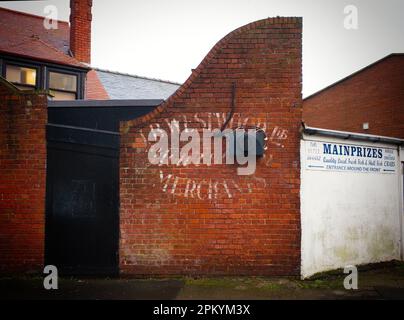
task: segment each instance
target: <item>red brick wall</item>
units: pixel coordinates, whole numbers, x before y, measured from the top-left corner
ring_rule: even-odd
[[[44,249],[45,190],[46,160],[46,150],[45,127],[47,121],[46,96],[42,95],[20,95],[11,90],[0,80],[0,273],[17,272],[40,271],[43,265]]]
[[[302,31],[300,18],[275,18],[258,21],[235,30],[217,43],[182,87],[168,100],[151,114],[139,119],[121,123],[120,206],[120,267],[123,274],[237,274],[276,275],[298,274],[300,266],[300,207],[299,190],[300,186],[299,135],[302,102],[301,97],[301,41]],[[228,128],[235,128],[241,123],[264,128],[269,138],[267,150],[264,157],[258,160],[255,174],[248,176],[237,176],[237,165],[190,165],[186,166],[168,165],[150,165],[146,154],[151,143],[146,140],[151,126],[159,125],[169,131],[166,120],[178,119],[182,130],[186,122],[188,127],[201,129],[211,123],[213,128],[219,128],[231,106],[232,82],[236,83],[236,105],[235,114]]]
[[[404,138],[404,55],[392,55],[349,78],[305,100],[303,104],[303,120],[310,126],[330,129]],[[364,130],[362,125],[369,122],[369,130]]]
[[[70,3],[71,12],[70,19],[71,26],[70,27],[70,48],[73,53],[74,57],[78,60],[89,64],[91,61],[91,29],[92,15],[91,11],[92,7],[92,0],[71,0]]]

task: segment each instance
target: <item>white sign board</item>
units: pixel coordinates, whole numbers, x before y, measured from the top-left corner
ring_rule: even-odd
[[[397,151],[393,149],[370,146],[348,144],[344,144],[322,141],[306,141],[305,168],[311,170],[334,171],[342,171],[364,173],[396,173],[398,166],[397,155]]]

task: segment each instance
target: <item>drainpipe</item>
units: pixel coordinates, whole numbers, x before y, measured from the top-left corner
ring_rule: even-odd
[[[399,146],[398,149],[398,153],[399,163],[400,165],[398,178],[399,178],[399,204],[400,230],[400,250],[400,257],[403,262],[404,258],[404,242],[403,244],[404,238],[404,146]]]

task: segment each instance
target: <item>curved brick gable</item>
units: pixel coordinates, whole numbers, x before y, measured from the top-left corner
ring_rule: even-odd
[[[121,123],[120,198],[121,203],[120,216],[121,231],[120,252],[121,271],[125,273],[142,274],[298,274],[300,265],[299,134],[301,119],[301,18],[271,18],[252,23],[233,31],[217,43],[178,91],[153,112],[139,119]],[[257,126],[264,129],[269,139],[264,157],[258,160],[256,173],[249,176],[237,176],[237,165],[151,165],[146,155],[151,144],[147,140],[149,128],[159,126],[169,131],[168,122],[174,119],[179,120],[181,131],[185,126],[201,130],[206,127],[220,128],[230,110],[233,83],[236,87],[235,97],[236,109],[228,128],[235,128],[243,124],[249,127]]]

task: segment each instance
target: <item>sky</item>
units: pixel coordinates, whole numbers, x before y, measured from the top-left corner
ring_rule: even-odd
[[[228,33],[237,28],[253,21],[269,17],[282,16],[296,16],[303,17],[303,97],[307,96],[341,79],[391,53],[404,52],[404,0],[198,0],[93,0],[92,51],[92,66],[100,68],[183,83],[213,46]],[[0,6],[44,16],[44,8],[48,5],[55,5],[58,10],[58,19],[69,21],[69,0],[51,0],[49,1],[1,1]],[[357,8],[358,25],[356,29],[346,29],[344,23],[350,13],[344,13],[344,8],[350,4]]]

